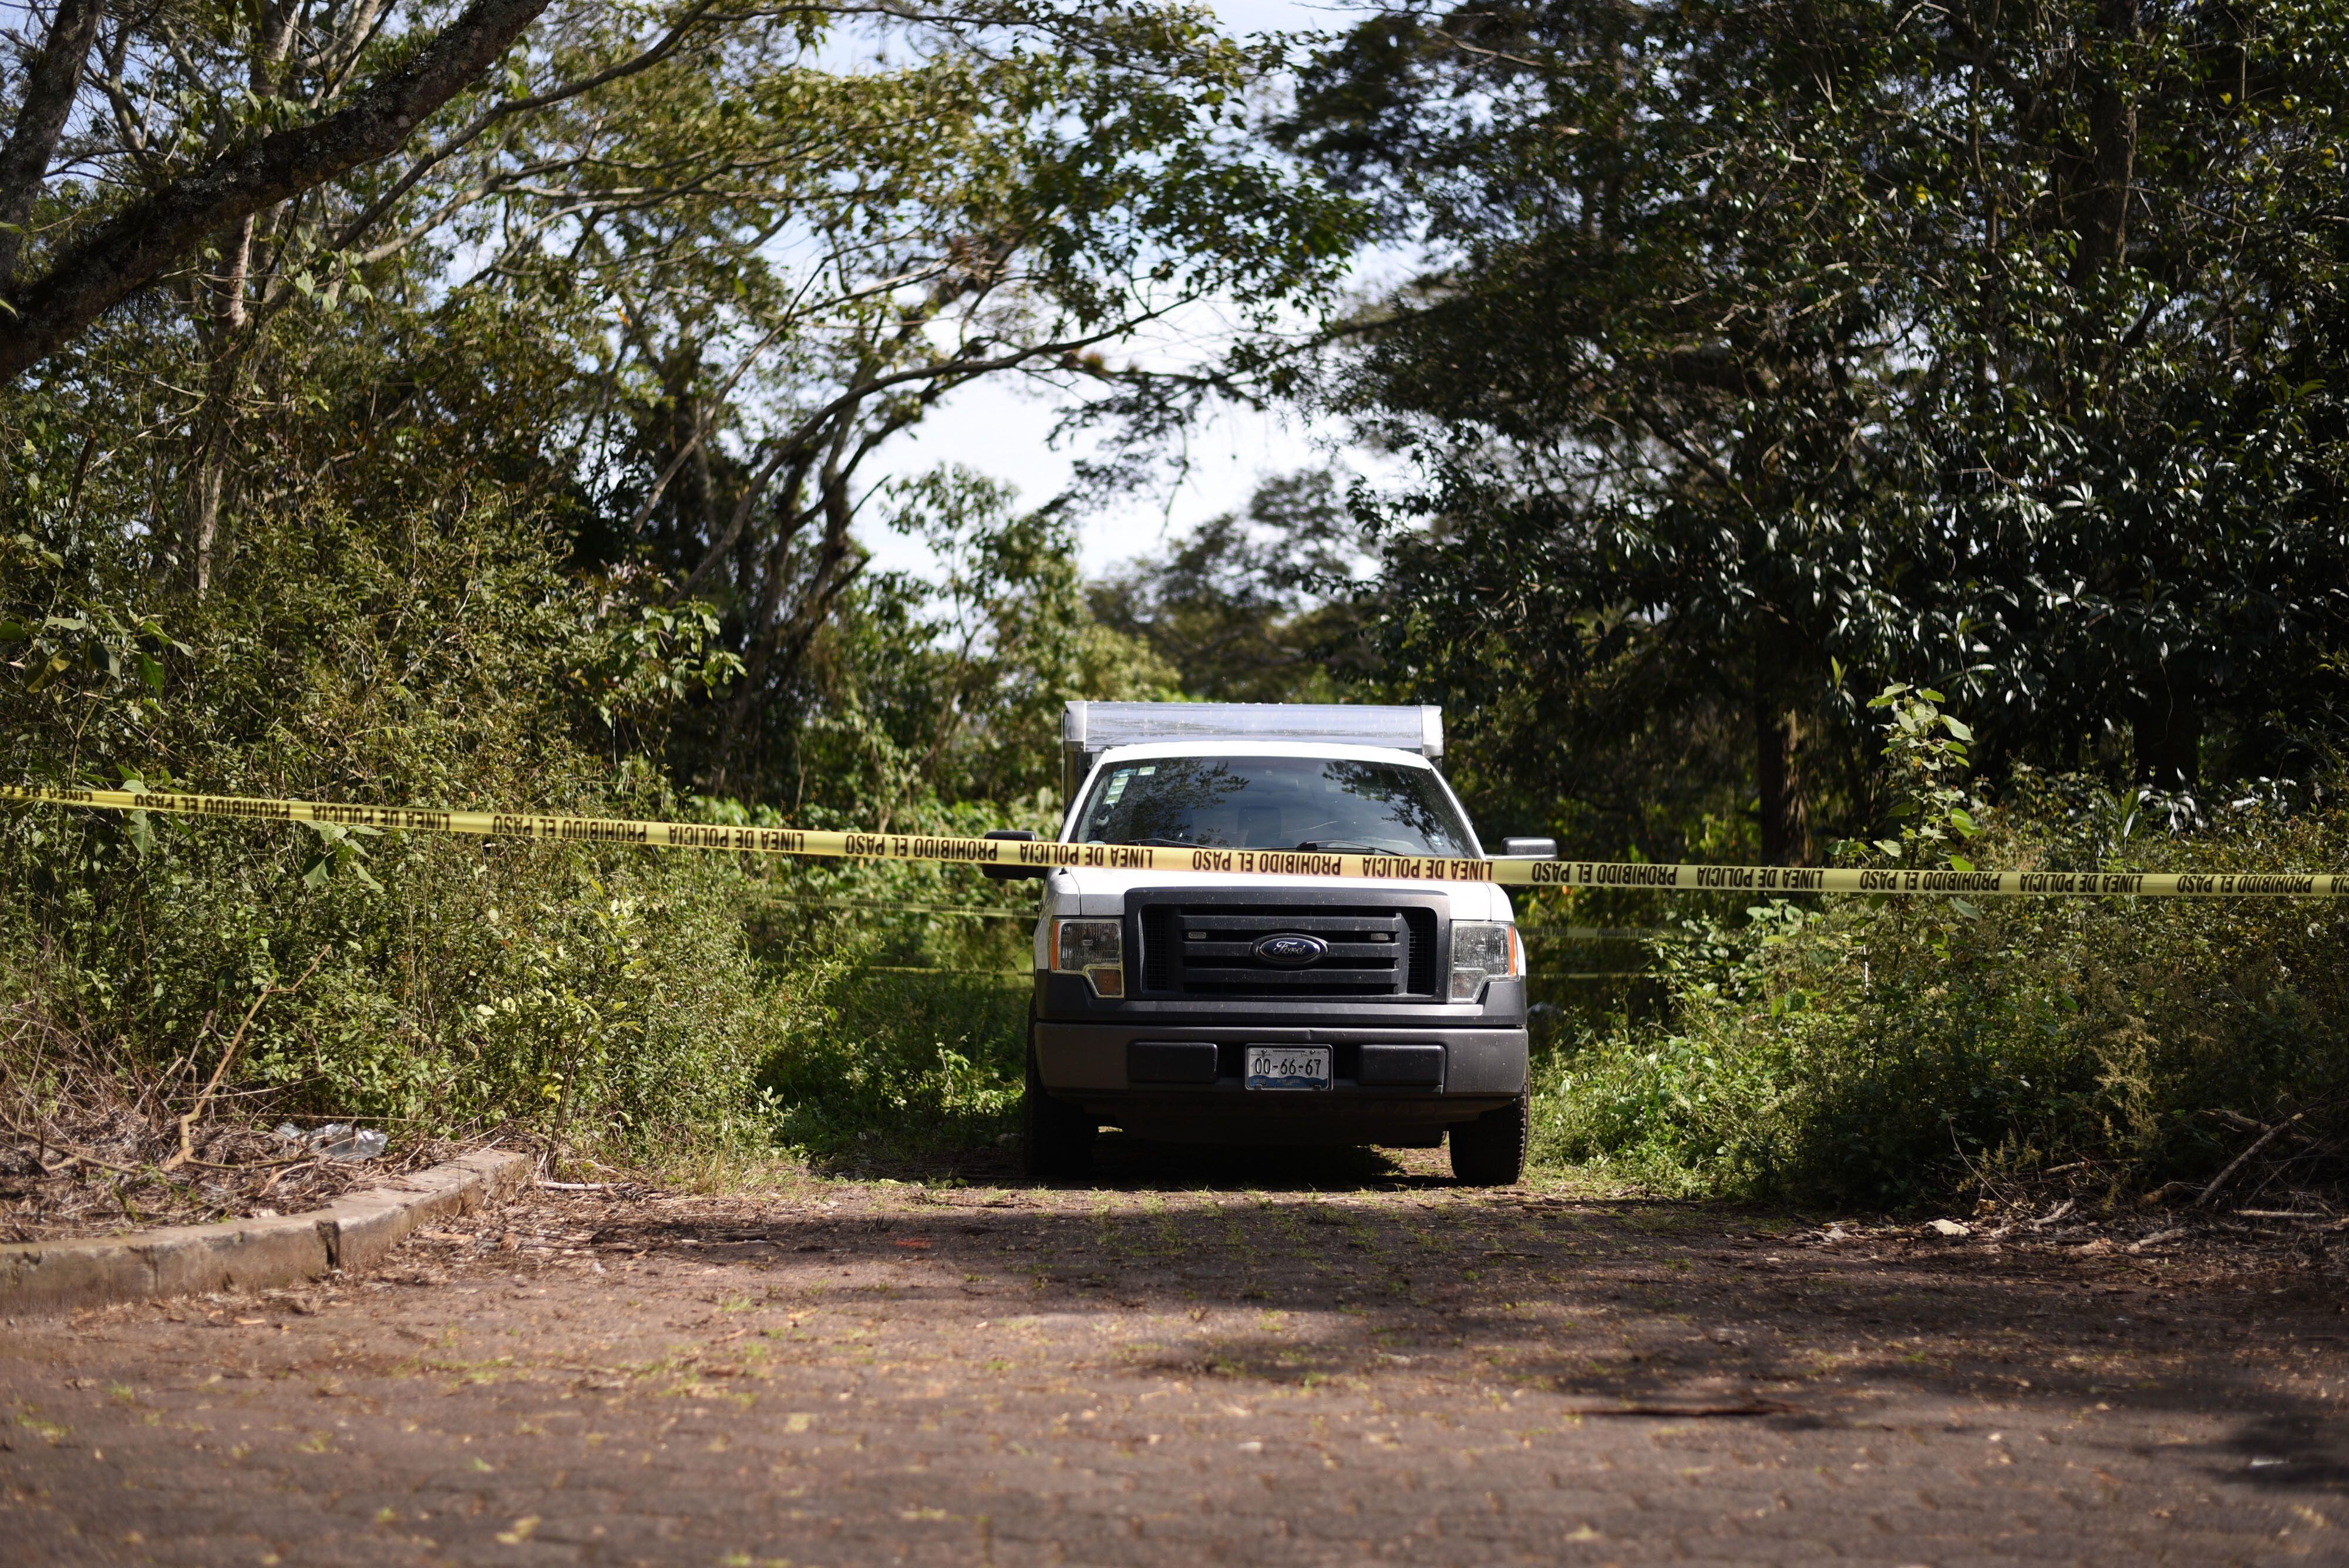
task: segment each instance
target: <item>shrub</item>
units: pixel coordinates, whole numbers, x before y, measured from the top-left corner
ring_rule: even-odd
[[[2251,1128],[2304,1116],[2276,1149],[2317,1174],[2349,1126],[2349,978],[2339,961],[2349,918],[2337,903],[2284,899],[1829,898],[1810,908],[1782,901],[1754,908],[1741,929],[1692,921],[1684,940],[1662,947],[1673,1002],[1662,1024],[1594,1028],[1545,1064],[1536,1123],[1544,1151],[1686,1189],[1868,1204],[1920,1204],[2067,1168],[2133,1192],[2207,1180],[2247,1144]],[[2087,781],[2021,774],[1995,811],[1962,797],[1950,781],[1963,743],[1934,728],[1896,736],[1890,759],[1912,810],[1901,837],[1847,850],[1846,859],[1934,858],[2020,869],[2335,871],[2349,867],[2349,811],[2335,783],[2294,802],[2255,790],[2200,818],[2192,803],[2115,795]]]
[[[274,1114],[371,1117],[432,1134],[510,1125],[584,1148],[638,1148],[740,1133],[757,1065],[778,1047],[771,980],[753,960],[739,918],[745,873],[726,858],[42,808],[11,808],[0,821],[0,979],[11,1001],[70,1020],[63,1033],[123,1072],[157,1077],[212,1062],[254,994],[315,969],[297,993],[264,1007],[231,1083],[267,1096]],[[28,678],[0,685],[0,728],[16,754],[57,780],[379,803],[481,805],[639,813],[675,808],[641,767],[612,772],[581,744],[606,711],[661,688],[647,665],[694,666],[674,620],[626,659],[615,656],[612,608],[561,570],[562,542],[531,517],[490,501],[450,516],[422,510],[366,520],[322,509],[246,533],[233,593],[166,601],[125,556],[74,536],[17,535],[23,566],[2,604]],[[189,617],[166,631],[150,602]]]

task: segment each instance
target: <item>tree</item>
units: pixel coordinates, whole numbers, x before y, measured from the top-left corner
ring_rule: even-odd
[[[800,668],[865,568],[858,520],[887,488],[877,455],[957,389],[990,375],[1118,389],[1152,379],[1105,356],[1122,334],[1208,295],[1259,313],[1324,286],[1352,238],[1350,210],[1264,156],[1230,111],[1259,63],[1187,11],[1145,7],[1096,12],[977,4],[874,22],[884,63],[843,56],[832,13],[549,11],[500,78],[457,97],[398,159],[348,172],[233,227],[44,362],[10,399],[71,436],[38,462],[200,597],[228,577],[240,521],[378,459],[424,495],[518,483],[575,534],[575,566],[674,614],[709,602],[741,679],[687,715],[669,753],[683,781],[711,791],[780,788],[809,696]],[[150,59],[126,116],[96,124],[88,156],[139,171],[138,146],[191,135],[208,101],[233,125],[254,62],[274,57],[242,18]],[[269,113],[290,114],[357,63],[326,47],[285,54]],[[64,247],[83,218],[64,198],[44,247]],[[366,19],[328,11],[321,25],[363,29]]]
[[[0,168],[0,382],[16,377],[88,328],[101,314],[154,284],[213,234],[233,235],[222,282],[228,313],[240,312],[255,216],[398,151],[437,112],[500,61],[550,0],[475,0],[437,29],[398,35],[377,4],[311,5],[283,0],[216,17],[168,5],[117,16],[108,30],[105,0],[59,0],[36,48],[25,40],[26,82]],[[47,187],[67,210],[45,234],[40,273],[18,277],[24,234]],[[233,102],[215,76],[190,111],[186,97],[158,99],[158,87],[198,88],[181,72],[243,65],[245,102]],[[64,138],[88,75],[107,105],[88,144],[67,144]],[[98,170],[121,195],[94,199],[78,181]],[[352,85],[362,64],[381,67],[365,85]]]
[[[58,360],[109,312],[150,309],[171,296],[198,361],[184,372],[201,395],[180,424],[185,459],[177,467],[178,566],[199,594],[212,579],[238,415],[267,326],[293,304],[337,299],[348,274],[396,256],[437,231],[414,228],[418,193],[435,172],[509,127],[664,61],[688,39],[713,30],[707,0],[673,8],[558,17],[523,43],[548,0],[474,0],[452,16],[392,11],[376,0],[285,0],[227,10],[175,1],[109,14],[103,0],[63,0],[39,36],[15,40],[28,67],[13,132],[0,163],[0,383],[38,368],[48,380],[70,382],[88,368]],[[435,219],[498,192],[494,182],[439,202]],[[406,166],[388,174],[377,166],[406,151]]]
[[[1060,788],[1059,714],[1068,699],[1157,699],[1171,695],[1172,673],[1143,643],[1090,615],[1069,519],[1061,508],[1019,511],[1008,488],[965,471],[945,470],[893,489],[890,526],[922,539],[940,567],[936,576],[897,571],[860,576],[812,645],[792,697],[807,718],[774,766],[789,768],[789,799],[839,811],[885,830],[907,809],[985,801],[1021,821],[1051,815]]]
[[[602,150],[594,135],[550,124],[539,161],[576,161],[630,197],[580,221],[559,252],[537,236],[575,223],[560,210],[528,213],[498,265],[550,296],[595,294],[623,322],[608,342],[591,346],[599,389],[588,465],[610,485],[612,528],[590,542],[590,559],[641,558],[719,607],[746,676],[696,732],[678,764],[700,788],[737,789],[797,775],[792,741],[806,699],[798,676],[818,634],[865,566],[855,519],[889,488],[871,476],[888,443],[957,389],[985,377],[1020,377],[1057,392],[1135,387],[1155,378],[1107,358],[1114,343],[1172,311],[1212,296],[1258,316],[1327,286],[1354,232],[1348,206],[1274,165],[1223,111],[1247,82],[1251,61],[1193,21],[1104,15],[1092,47],[1052,54],[949,48],[886,75],[836,78],[802,69],[741,77],[731,58],[698,73],[684,60],[628,84],[626,122],[663,128]]]
[[[1421,247],[1423,275],[1336,327],[1321,395],[1423,462],[1427,483],[1390,505],[1387,645],[1422,681],[1509,731],[1497,750],[1528,792],[1572,797],[1574,774],[1661,726],[1709,754],[1732,712],[1746,734],[1744,774],[1764,856],[1800,858],[1876,809],[1851,693],[1929,675],[1978,719],[1986,759],[2077,763],[2125,741],[2137,777],[2168,786],[2290,756],[2292,737],[2260,717],[2277,697],[2306,714],[2337,702],[2346,540],[2337,509],[2339,254],[2343,18],[2333,8],[2070,3],[1909,8],[1807,4],[1630,5],[1568,1],[1381,15],[1332,45],[1310,68],[1286,140],[1382,205],[1389,238]]]
[[[1209,520],[1173,542],[1164,553],[1138,559],[1090,588],[1092,614],[1104,625],[1142,640],[1172,666],[1183,691],[1194,699],[1238,701],[1335,701],[1350,686],[1373,680],[1377,672],[1360,639],[1360,618],[1350,591],[1361,561],[1358,531],[1327,471],[1309,471],[1266,481],[1257,488],[1245,516],[1228,513]]]

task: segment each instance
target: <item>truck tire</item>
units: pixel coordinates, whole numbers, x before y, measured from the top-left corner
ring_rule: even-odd
[[[1450,1131],[1451,1162],[1456,1179],[1464,1185],[1482,1187],[1511,1186],[1523,1176],[1529,1138],[1529,1095],[1520,1095],[1512,1104],[1488,1112],[1471,1122],[1454,1127]]]
[[[1042,1180],[1077,1179],[1091,1174],[1097,1126],[1081,1112],[1053,1101],[1045,1091],[1032,1047],[1027,1054],[1023,1105],[1025,1168],[1030,1177]]]

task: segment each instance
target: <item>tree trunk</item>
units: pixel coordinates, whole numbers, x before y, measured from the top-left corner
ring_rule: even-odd
[[[254,230],[254,220],[249,216],[221,238],[226,265],[220,275],[200,278],[191,294],[203,314],[198,324],[198,337],[211,361],[202,399],[191,420],[186,484],[181,567],[187,585],[199,600],[208,593],[218,572],[222,553],[221,530],[236,413],[250,340],[250,317],[244,306],[246,279]]]
[[[756,732],[767,699],[767,675],[778,639],[792,535],[789,531],[766,555],[762,586],[747,629],[743,672],[738,679],[737,689],[726,703],[712,752],[715,761],[709,785],[713,793],[722,794],[738,785],[737,753],[756,739]]]
[[[184,569],[190,589],[199,600],[207,595],[212,585],[218,545],[222,503],[227,473],[225,431],[215,427],[194,453],[188,482]]]
[[[246,213],[220,237],[224,264],[219,275],[199,280],[193,297],[210,314],[209,330],[199,328],[213,362],[194,424],[195,440],[190,463],[185,532],[185,573],[190,587],[199,600],[208,593],[222,560],[222,514],[228,487],[233,430],[252,322],[245,300],[258,225],[257,214]],[[274,96],[278,72],[290,47],[297,7],[282,0],[264,13],[248,64],[248,87],[257,99]]]
[[[28,223],[79,89],[86,61],[104,13],[103,0],[60,0],[42,49],[30,59],[17,117],[5,147],[0,147],[0,287],[14,278]]]
[[[1755,735],[1756,776],[1762,860],[1768,865],[1804,865],[1811,860],[1812,851],[1801,754],[1802,726],[1799,715],[1785,705],[1766,671],[1757,669],[1752,704]]]
[[[228,489],[233,421],[243,358],[243,333],[227,328],[216,314],[212,321],[199,324],[199,336],[211,359],[202,400],[191,419],[187,453],[182,470],[183,497],[180,571],[187,588],[200,600],[210,592],[221,561],[222,513]],[[206,292],[200,286],[196,296],[202,300]],[[217,294],[208,303],[218,308]]]
[[[2091,138],[2072,282],[2083,285],[2106,265],[2125,264],[2137,122],[2134,101],[2127,88],[2127,62],[2109,58],[2110,53],[2138,36],[2138,0],[2106,0],[2099,7],[2100,43],[2108,55],[2099,65],[2088,108],[2089,133]]]

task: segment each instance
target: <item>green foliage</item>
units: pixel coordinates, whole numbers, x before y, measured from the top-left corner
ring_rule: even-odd
[[[1201,12],[1148,8],[999,13],[985,35],[913,17],[894,28],[887,69],[834,70],[841,50],[767,36],[761,48],[698,48],[530,133],[532,159],[581,172],[553,190],[507,191],[470,221],[523,296],[546,305],[594,298],[569,342],[585,374],[576,413],[604,513],[579,537],[583,563],[653,568],[710,601],[742,675],[671,735],[666,761],[683,788],[769,798],[796,794],[822,760],[802,757],[802,721],[828,706],[821,635],[857,597],[870,558],[852,523],[885,504],[947,514],[977,504],[947,479],[877,478],[895,437],[972,380],[1020,378],[1050,393],[1119,391],[1166,379],[1104,359],[1103,345],[1185,305],[1212,296],[1261,324],[1285,301],[1325,290],[1355,232],[1351,206],[1267,155],[1227,112],[1262,63],[1216,34]],[[580,222],[577,213],[609,203],[611,222]]]
[[[1755,909],[1734,929],[1691,921],[1687,940],[1659,948],[1673,1001],[1665,1024],[1595,1028],[1545,1065],[1536,1122],[1551,1157],[1597,1161],[1668,1186],[1873,1205],[1928,1202],[2062,1166],[2127,1191],[2209,1178],[2242,1146],[2241,1126],[2304,1112],[2319,1138],[2337,1131],[2349,1094],[2349,983],[2333,957],[2349,934],[2349,916],[2333,906],[2290,900],[1849,898],[1810,909],[1781,901]],[[2318,870],[2349,864],[2349,806],[2331,782],[2311,805],[2246,796],[2201,830],[2145,835],[2137,805],[2086,781],[2026,775],[1996,811],[1961,803],[1949,772],[1958,742],[1928,692],[1890,694],[1893,767],[1906,782],[1904,829],[1873,849],[1915,864],[1947,857],[1960,839],[1997,867],[2059,870]]]
[[[1946,700],[1940,692],[1896,682],[1868,702],[1870,710],[1887,710],[1888,733],[1884,747],[1885,782],[1894,800],[1889,815],[1900,825],[1899,838],[1877,840],[1869,846],[1897,862],[1915,865],[1938,859],[1957,871],[1971,871],[1974,866],[1949,846],[1978,836],[1984,803],[1961,783],[1969,775],[1971,729],[1941,709]]]
[[[1649,5],[1570,1],[1381,13],[1341,35],[1309,64],[1285,138],[1371,203],[1418,269],[1344,321],[1316,390],[1371,439],[1416,457],[1421,483],[1381,499],[1387,568],[1372,604],[1389,679],[1446,704],[1496,792],[1591,824],[1592,851],[1679,858],[1682,827],[1729,796],[1755,821],[1763,857],[1806,858],[1880,815],[1867,723],[1851,693],[1913,670],[1967,703],[1993,782],[2013,759],[2172,788],[2207,779],[2306,773],[2341,730],[2344,614],[2343,404],[2344,13],[2292,0],[2228,7],[1735,3]]]
[[[681,604],[636,604],[634,619],[615,616],[599,618],[588,630],[589,653],[577,677],[588,689],[596,715],[607,728],[647,738],[665,735],[677,708],[689,700],[709,697],[743,671],[742,662],[735,654],[714,646],[720,622],[706,605],[690,600]]]
[[[912,862],[811,861],[763,874],[747,903],[753,950],[781,981],[780,999],[791,1045],[767,1058],[758,1079],[764,1112],[777,1143],[827,1166],[867,1168],[875,1160],[916,1160],[989,1144],[1014,1128],[1024,1058],[1035,884],[989,882],[967,867]],[[1004,825],[1050,830],[1057,815],[1044,803],[967,800],[949,805],[927,801],[898,825],[905,830],[970,836]],[[717,805],[718,820],[757,821],[769,815]]]
[[[1016,1129],[1023,1075],[1029,986],[1023,975],[897,973],[836,961],[802,966],[797,1027],[801,1048],[772,1057],[761,1079],[778,1141],[820,1162],[851,1168],[883,1158],[916,1158],[985,1147]]]
[[[891,916],[897,905],[1030,907],[1031,888],[1005,890],[962,867],[768,864],[584,846],[488,843],[346,828],[12,809],[0,834],[9,1001],[40,1008],[90,1056],[142,1075],[212,1060],[254,993],[318,965],[299,992],[265,1007],[232,1082],[284,1113],[377,1118],[420,1133],[510,1126],[578,1151],[643,1158],[722,1141],[775,1141],[827,1158],[991,1138],[1018,1082],[1025,995],[999,972],[1026,966],[1025,921]],[[365,463],[273,525],[245,530],[233,592],[190,600],[156,583],[124,541],[31,517],[0,599],[9,628],[0,734],[54,781],[360,801],[781,821],[774,808],[673,798],[636,742],[664,734],[684,696],[726,680],[707,611],[643,599],[657,578],[574,571],[556,508],[533,510],[487,479],[398,508],[396,487]],[[1051,826],[1052,714],[1066,697],[1158,690],[1146,652],[1089,618],[1062,523],[1013,511],[1000,489],[947,473],[905,490],[901,515],[946,561],[941,581],[887,576],[864,586],[819,640],[823,706],[804,722],[817,779],[792,808],[799,824],[976,832],[999,826]],[[169,662],[160,691],[135,659],[142,650]],[[884,968],[998,971],[983,975],[880,973]],[[167,633],[147,605],[180,617]]]
[[[0,742],[26,780],[960,832],[1052,825],[1053,713],[1068,697],[1390,698],[1445,703],[1459,783],[1495,831],[1548,831],[1593,854],[1905,864],[2338,866],[2349,838],[2330,774],[2344,666],[2344,20],[2338,8],[1558,3],[1376,15],[1307,61],[1278,156],[1241,113],[1268,65],[1184,6],[947,8],[833,27],[821,14],[698,12],[670,49],[639,53],[655,12],[569,7],[422,130],[433,155],[361,167],[225,234],[0,396]],[[217,1060],[228,1023],[276,981],[233,1086],[284,1108],[444,1131],[498,1125],[628,1158],[743,1138],[846,1164],[998,1137],[1018,1083],[1023,923],[908,908],[1016,909],[1028,896],[951,867],[780,864],[13,808],[0,821],[0,1002],[125,1073],[164,1078]],[[1546,1147],[1680,1185],[1901,1201],[2067,1161],[2147,1185],[2223,1159],[2230,1117],[2319,1115],[2338,1096],[2337,917],[2296,906],[1932,901],[1773,905],[1735,924],[1697,915],[1663,948],[1667,1017],[1592,1031],[1545,1069]],[[1300,475],[1102,585],[1079,581],[1071,517],[966,472],[885,473],[897,437],[975,379],[1020,377],[1159,437],[1241,375],[1301,395],[1420,467],[1415,489],[1384,497]],[[77,182],[50,180],[26,243],[40,265],[137,192],[342,94],[413,41],[361,7],[281,46],[263,11],[124,18],[123,89],[75,122]],[[1369,217],[1424,265],[1327,336],[1317,382],[1289,351],[1284,310],[1327,300]],[[1225,368],[1164,376],[1111,359],[1122,335],[1213,300],[1259,332]],[[1548,914],[1616,926],[1666,918],[1651,895],[1556,895]],[[941,564],[936,577],[872,570],[870,529],[899,528]],[[2165,790],[2240,774],[2301,780],[2220,810]]]
[[[727,862],[319,827],[16,809],[0,831],[9,991],[55,1010],[92,1054],[146,1075],[214,1059],[255,992],[316,967],[295,997],[273,1002],[258,1018],[233,1081],[293,1112],[380,1118],[421,1132],[509,1125],[578,1147],[651,1148],[660,1139],[722,1137],[743,1127],[750,1074],[780,1041],[736,915],[741,873]],[[412,513],[359,520],[325,504],[245,537],[236,594],[185,605],[162,689],[92,656],[52,681],[37,639],[0,693],[0,731],[59,782],[176,785],[259,795],[566,808],[664,805],[657,794],[605,794],[603,768],[574,741],[614,694],[659,683],[629,672],[592,599],[560,572],[561,539],[511,506],[487,502],[453,519]],[[65,626],[94,621],[92,604],[138,603],[153,593],[117,556],[87,540],[36,545],[50,571],[9,578],[9,618]]]
[[[968,475],[883,473],[882,451],[955,389],[987,376],[1133,387],[1098,351],[1124,328],[1211,295],[1258,320],[1328,286],[1355,231],[1353,209],[1255,143],[1234,111],[1264,64],[1191,8],[980,6],[863,20],[852,43],[824,13],[695,13],[664,47],[657,9],[563,9],[419,132],[429,154],[361,167],[227,233],[0,396],[0,732],[17,778],[316,798],[882,826],[1050,826],[1053,711],[1070,696],[1161,695],[1172,678],[1145,645],[1089,615],[1067,518]],[[422,1132],[512,1126],[578,1151],[642,1156],[741,1137],[846,1149],[858,1127],[989,1137],[1018,1049],[993,981],[874,973],[1024,963],[1008,931],[790,902],[801,897],[964,904],[1004,896],[969,873],[806,867],[570,846],[475,845],[349,829],[10,810],[0,824],[0,1002],[37,1014],[88,1061],[153,1080],[210,1062],[258,989],[317,968],[264,1010],[230,1085],[287,1113],[383,1117]],[[290,47],[258,13],[186,20],[171,10],[126,19],[113,110],[78,118],[73,157],[98,182],[52,182],[29,243],[41,262],[138,191],[384,67],[405,35],[362,14],[313,18]],[[872,527],[912,533],[945,565],[937,579],[869,571]]]
[[[945,802],[993,802],[1017,821],[987,821],[980,826],[1057,826],[1059,711],[1071,698],[1150,699],[1167,695],[1172,675],[1142,642],[1098,621],[1087,607],[1070,522],[1056,511],[1017,512],[1009,489],[961,470],[942,470],[895,487],[893,525],[928,545],[938,574],[883,573],[852,589],[811,649],[801,694],[804,716],[792,738],[792,798],[797,810],[831,813],[845,823],[885,828]]]
[[[1245,516],[1227,514],[1210,520],[1172,543],[1165,554],[1129,562],[1120,573],[1089,587],[1092,613],[1102,623],[1139,639],[1169,664],[1183,692],[1197,700],[1232,701],[1334,701],[1373,680],[1377,670],[1362,647],[1351,588],[1360,555],[1359,531],[1326,472],[1309,471],[1260,483]]]

